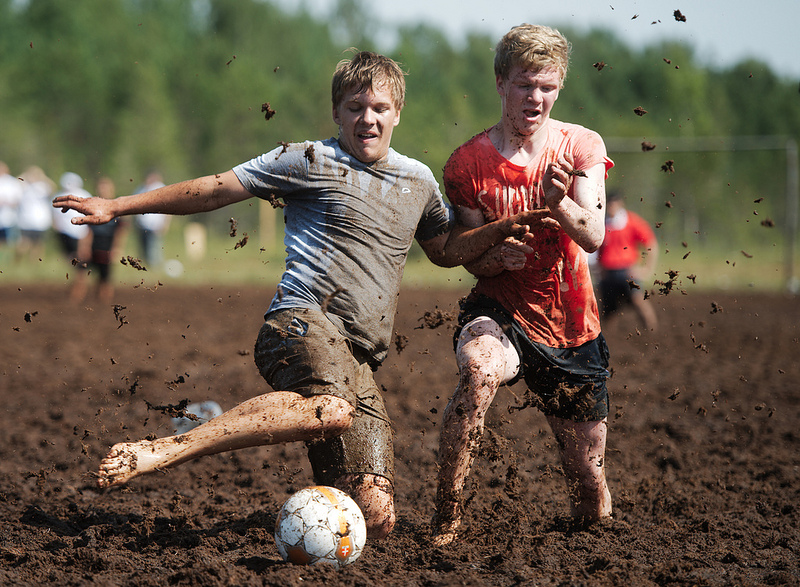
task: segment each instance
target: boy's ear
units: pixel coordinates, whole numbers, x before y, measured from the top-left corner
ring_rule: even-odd
[[[502,76],[498,75],[496,75],[496,89],[498,93],[502,96],[503,96],[505,91],[504,80]]]

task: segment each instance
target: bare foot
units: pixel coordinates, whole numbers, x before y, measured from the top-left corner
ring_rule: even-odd
[[[125,484],[134,477],[156,470],[162,462],[164,456],[157,450],[156,441],[143,440],[135,443],[121,443],[114,445],[100,465],[97,482],[99,487],[104,488]]]
[[[457,534],[454,528],[452,531],[447,531],[439,532],[435,533],[432,538],[431,542],[434,547],[443,547],[448,545],[455,541]],[[457,524],[456,527],[459,525],[461,524]]]
[[[590,514],[578,515],[573,514],[571,518],[573,527],[582,529],[586,529],[595,524],[612,521],[612,513],[603,514],[599,515]]]
[[[451,544],[457,537],[457,530],[461,525],[460,507],[459,502],[449,501],[445,502],[441,502],[436,505],[437,510],[432,521],[432,545],[436,547],[441,547]]]

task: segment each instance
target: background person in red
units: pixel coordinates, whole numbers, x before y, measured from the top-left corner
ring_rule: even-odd
[[[598,249],[604,237],[605,177],[611,163],[601,137],[589,129],[549,118],[567,73],[570,46],[564,36],[551,28],[526,24],[514,28],[499,41],[494,62],[496,87],[501,100],[501,119],[496,125],[469,140],[452,154],[444,169],[444,186],[461,224],[473,227],[523,211],[535,210],[541,213],[525,244],[511,237],[465,267],[479,279],[474,289],[462,305],[455,343],[460,375],[458,386],[444,412],[439,447],[439,472],[432,540],[439,547],[454,540],[461,521],[463,487],[482,437],[485,415],[500,385],[524,379],[528,386],[526,401],[542,409],[556,437],[570,497],[572,517],[579,523],[590,523],[611,515],[611,498],[604,472],[608,406],[608,350],[600,329],[599,315],[588,266],[588,254]]]
[[[648,330],[655,330],[657,326],[657,317],[655,311],[640,286],[643,281],[653,274],[657,258],[657,240],[649,224],[637,214],[626,209],[624,199],[619,191],[611,191],[607,199],[606,233],[603,244],[598,251],[597,260],[600,270],[599,291],[601,314],[606,325],[626,304],[630,304]]]

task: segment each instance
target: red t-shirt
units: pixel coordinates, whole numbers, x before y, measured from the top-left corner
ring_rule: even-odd
[[[639,262],[640,249],[655,246],[656,240],[655,235],[647,222],[635,213],[627,210],[623,210],[613,218],[607,219],[605,236],[603,244],[598,252],[598,263],[603,269],[610,270],[626,269],[635,265]]]
[[[547,228],[534,233],[534,240],[530,243],[534,250],[528,257],[526,266],[520,271],[505,271],[493,277],[479,277],[472,293],[486,295],[499,302],[512,313],[531,340],[556,348],[575,347],[595,339],[600,333],[599,315],[590,276],[587,253],[561,229]],[[458,148],[451,156],[444,169],[444,181],[446,193],[452,204],[482,211],[487,221],[510,216],[526,210],[546,208],[544,196],[539,188],[547,167],[565,153],[572,153],[575,169],[588,169],[602,163],[608,171],[614,164],[607,156],[602,138],[595,132],[580,126],[550,119],[547,141],[537,157],[526,168],[513,164],[498,152],[485,131]]]

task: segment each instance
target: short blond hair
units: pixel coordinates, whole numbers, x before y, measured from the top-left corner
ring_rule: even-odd
[[[541,25],[522,24],[511,29],[497,44],[494,62],[495,75],[507,80],[510,71],[515,65],[527,70],[538,71],[548,68],[553,67],[559,70],[562,86],[567,74],[571,46],[564,36],[556,29]]]
[[[390,91],[395,108],[400,111],[405,103],[405,80],[404,73],[398,64],[390,58],[368,51],[357,52],[351,59],[345,59],[339,62],[334,73],[332,81],[332,102],[334,107],[338,107],[349,90],[362,91],[369,89],[374,91],[376,88],[386,86]]]

